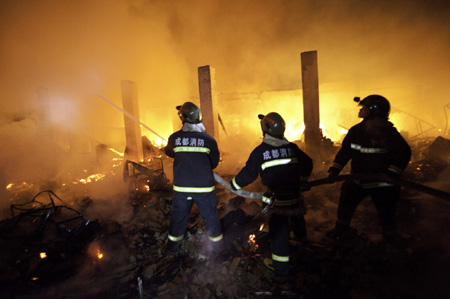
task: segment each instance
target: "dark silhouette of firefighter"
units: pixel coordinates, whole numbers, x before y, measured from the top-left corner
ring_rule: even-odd
[[[388,119],[391,105],[387,99],[379,95],[369,95],[360,102],[358,97],[354,99],[361,107],[358,116],[364,120],[351,128],[343,140],[342,146],[336,155],[332,165],[329,169],[329,177],[336,177],[346,164],[351,160],[351,171],[352,179],[347,180],[342,184],[337,213],[337,219],[335,229],[328,233],[330,237],[339,238],[348,230],[355,211],[364,198],[370,196],[377,210],[380,225],[382,229],[384,240],[389,244],[394,244],[397,236],[395,217],[396,209],[396,203],[400,197],[400,186],[395,184],[395,180],[399,178],[411,159],[411,148],[394,126]]]
[[[230,182],[231,187],[235,190],[241,189],[256,180],[260,176],[262,182],[268,189],[262,199],[262,206],[264,211],[271,207],[269,223],[269,229],[271,241],[272,260],[266,259],[265,264],[274,270],[277,275],[285,277],[289,275],[289,259],[290,251],[289,240],[291,229],[297,239],[304,241],[307,237],[304,215],[305,211],[302,190],[307,188],[307,181],[312,171],[313,165],[311,158],[304,153],[297,145],[284,138],[285,122],[278,113],[272,112],[266,115],[259,115],[263,136],[263,142],[252,151],[244,167]]]
[[[218,165],[220,156],[217,144],[214,138],[204,132],[205,128],[202,122],[202,117],[200,109],[194,104],[190,102],[186,102],[181,106],[177,106],[179,116],[183,124],[182,129],[174,133],[169,137],[165,152],[168,156],[174,158],[173,173],[173,197],[172,208],[167,247],[170,252],[175,252],[180,249],[190,215],[191,208],[194,202],[202,216],[204,221],[210,246],[206,246],[203,248],[218,249],[216,245],[221,241],[223,237],[221,231],[220,222],[217,209],[218,201],[215,192],[215,181],[212,170]]]

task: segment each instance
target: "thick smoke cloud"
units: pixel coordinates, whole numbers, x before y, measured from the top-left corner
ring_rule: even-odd
[[[53,0],[35,1],[20,0],[0,2],[0,53],[2,60],[0,71],[0,120],[3,146],[1,160],[15,161],[24,156],[32,157],[34,148],[16,145],[39,142],[39,116],[43,107],[36,97],[36,87],[49,88],[51,122],[62,132],[73,132],[90,140],[116,146],[121,150],[124,145],[123,114],[90,92],[95,91],[121,107],[120,80],[136,81],[142,121],[165,137],[172,132],[172,118],[175,111],[174,106],[192,98],[198,97],[197,67],[209,64],[216,69],[217,89],[219,94],[301,89],[300,52],[318,50],[321,101],[333,109],[321,117],[333,125],[339,124],[340,109],[355,109],[350,97],[379,92],[392,100],[394,106],[420,118],[435,127],[431,133],[436,135],[446,124],[443,108],[449,102],[450,60],[449,19],[450,5],[445,1],[293,1],[208,1],[204,0],[184,1],[121,0],[113,1],[59,1]],[[48,161],[50,157],[42,157],[46,151],[39,152],[39,161]],[[241,102],[236,108],[247,111]],[[278,107],[266,104],[268,110]],[[407,131],[408,125],[399,118]],[[261,107],[249,107],[253,112]],[[290,110],[283,105],[282,112]]]
[[[36,86],[49,87],[57,99],[64,97],[80,106],[75,126],[90,120],[97,126],[102,125],[94,117],[101,113],[108,117],[115,126],[123,125],[121,116],[97,99],[82,93],[84,87],[93,89],[120,103],[120,79],[137,81],[141,108],[148,109],[180,102],[186,97],[198,96],[196,67],[208,64],[216,67],[219,92],[301,89],[301,78],[299,52],[318,50],[320,83],[351,81],[363,82],[379,78],[390,78],[391,85],[433,85],[431,96],[439,109],[445,104],[448,91],[443,86],[449,80],[448,33],[450,26],[448,18],[449,6],[445,1],[327,1],[144,1],[24,1],[2,2],[1,16],[2,94],[1,106],[3,111],[23,112],[29,109],[35,98],[34,91]],[[428,99],[427,94],[414,97],[416,101]],[[405,105],[408,99],[399,99]]]
[[[393,106],[391,117],[397,127],[410,137],[418,134],[417,128],[430,131],[419,137],[433,137],[446,134],[447,123],[444,105],[450,115],[450,2],[446,0],[377,0],[190,0],[186,1],[154,0],[0,0],[0,145],[0,219],[12,202],[2,186],[14,182],[19,199],[28,200],[40,190],[52,189],[68,203],[85,197],[94,199],[85,217],[90,219],[105,218],[126,224],[134,215],[120,169],[98,169],[94,146],[102,143],[123,152],[125,145],[124,120],[121,112],[93,93],[97,93],[121,107],[121,80],[136,81],[142,122],[163,136],[169,136],[173,130],[174,107],[188,100],[198,101],[198,67],[211,64],[216,70],[216,85],[220,98],[230,100],[219,104],[220,112],[231,138],[223,138],[219,144],[224,163],[220,165],[234,175],[243,166],[252,148],[260,142],[261,135],[256,114],[279,111],[294,130],[299,130],[302,124],[300,52],[316,50],[318,55],[321,119],[327,132],[350,127],[358,121],[353,97],[379,93],[390,99]],[[443,242],[448,239],[448,208],[437,199],[426,201],[421,211],[425,218],[417,235],[447,257],[450,245]],[[336,209],[335,202],[325,194],[318,197],[324,209],[308,212],[307,224],[332,224],[334,217],[327,212]],[[95,184],[71,184],[94,173],[108,171],[108,176]],[[448,171],[433,183],[433,187],[448,191]],[[48,102],[38,101],[37,88],[48,89]],[[70,152],[71,138],[76,144],[75,154]],[[28,183],[28,189],[20,190],[22,182]],[[171,174],[170,165],[165,165],[169,178]],[[143,134],[154,137],[150,132],[142,129]],[[256,183],[254,191],[261,191]]]

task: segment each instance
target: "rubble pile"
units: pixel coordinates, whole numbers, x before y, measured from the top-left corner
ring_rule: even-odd
[[[1,296],[5,298],[266,298],[444,298],[449,290],[445,278],[450,276],[448,246],[444,241],[449,235],[447,214],[450,210],[448,202],[425,195],[413,190],[404,190],[398,206],[399,241],[394,247],[383,243],[376,210],[370,201],[364,201],[356,213],[350,230],[338,240],[328,233],[335,225],[339,184],[329,184],[313,188],[305,194],[308,243],[291,238],[291,278],[279,280],[264,264],[263,259],[270,256],[270,238],[267,227],[267,219],[261,215],[261,204],[257,201],[236,196],[217,184],[216,189],[224,238],[220,251],[208,247],[202,218],[194,204],[181,251],[169,255],[165,250],[171,209],[171,190],[165,190],[134,193],[125,199],[133,215],[120,221],[94,213],[95,199],[82,197],[69,204],[51,191],[41,192],[30,200],[11,206],[11,216],[0,222],[0,245],[2,257],[0,274]],[[406,176],[420,182],[420,167],[416,167],[419,160],[413,160]],[[448,175],[448,166],[439,170],[438,177]],[[327,175],[319,170],[314,174],[319,178]],[[221,173],[221,177],[231,178],[232,174]]]
[[[423,182],[431,182],[437,180],[440,174],[448,168],[450,164],[450,140],[442,137],[438,137],[433,140],[423,140],[417,141],[414,145],[413,156],[408,170],[407,177],[413,180]]]
[[[74,294],[80,298],[101,296],[150,297],[162,295],[173,296],[180,292],[180,286],[185,285],[181,292],[194,293],[203,298],[218,294],[228,297],[235,297],[240,290],[236,287],[232,288],[235,276],[247,271],[246,280],[251,287],[262,283],[259,274],[268,271],[257,259],[255,243],[248,243],[248,235],[244,238],[235,232],[227,250],[211,259],[200,259],[199,255],[204,243],[204,229],[199,211],[193,211],[183,245],[183,251],[177,256],[167,256],[165,252],[170,213],[171,193],[149,196],[132,202],[135,206],[135,214],[130,222],[125,224],[104,220],[91,221],[82,219],[83,227],[74,227],[77,232],[75,237],[69,237],[56,220],[57,215],[41,213],[37,213],[35,208],[23,212],[30,216],[30,221],[24,220],[26,215],[20,214],[1,222],[3,256],[10,259],[3,259],[4,265],[2,275],[3,292],[4,297],[22,296],[32,298],[55,294]],[[77,205],[88,211],[90,200],[85,198]],[[95,230],[87,226],[89,222],[97,223]],[[42,229],[30,235],[23,234],[37,229]],[[18,242],[10,242],[9,237],[13,235]],[[90,234],[89,242],[85,242],[88,230]],[[40,258],[40,252],[45,252],[46,258]],[[77,215],[82,218],[81,213],[77,211]],[[252,277],[251,272],[258,272]],[[44,218],[46,225],[41,222]]]

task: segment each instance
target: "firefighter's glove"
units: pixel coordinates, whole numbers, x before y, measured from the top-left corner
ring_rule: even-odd
[[[300,184],[300,191],[303,192],[311,190],[311,188],[308,182],[306,181],[301,181]]]
[[[340,171],[338,168],[334,167],[330,167],[328,171],[328,178],[332,179],[335,178],[339,175]]]

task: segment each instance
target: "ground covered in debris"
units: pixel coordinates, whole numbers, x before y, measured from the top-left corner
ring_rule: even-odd
[[[5,298],[262,298],[266,297],[287,298],[447,298],[450,288],[447,280],[450,275],[450,238],[449,201],[405,188],[398,206],[398,223],[401,236],[395,247],[383,244],[374,205],[368,199],[360,205],[352,223],[353,228],[342,239],[336,240],[327,237],[326,232],[334,227],[340,183],[315,187],[306,192],[308,243],[292,239],[291,278],[281,281],[263,264],[263,259],[270,256],[270,239],[260,212],[260,203],[236,196],[218,185],[216,190],[220,201],[219,208],[225,238],[222,250],[218,255],[205,255],[204,228],[202,219],[195,207],[192,212],[182,250],[175,255],[167,255],[164,250],[167,237],[171,204],[171,190],[162,190],[130,195],[111,192],[111,184],[124,184],[117,176],[95,182],[101,191],[94,192],[86,185],[73,187],[70,191],[52,192],[49,184],[45,190],[33,194],[33,189],[15,190],[10,211],[3,212],[4,220],[0,222],[1,244],[0,297]],[[449,192],[450,171],[448,166],[440,168],[422,161],[410,166],[406,177]],[[312,179],[326,176],[326,167],[317,167]],[[222,173],[219,167],[218,173],[228,180],[234,173]]]

